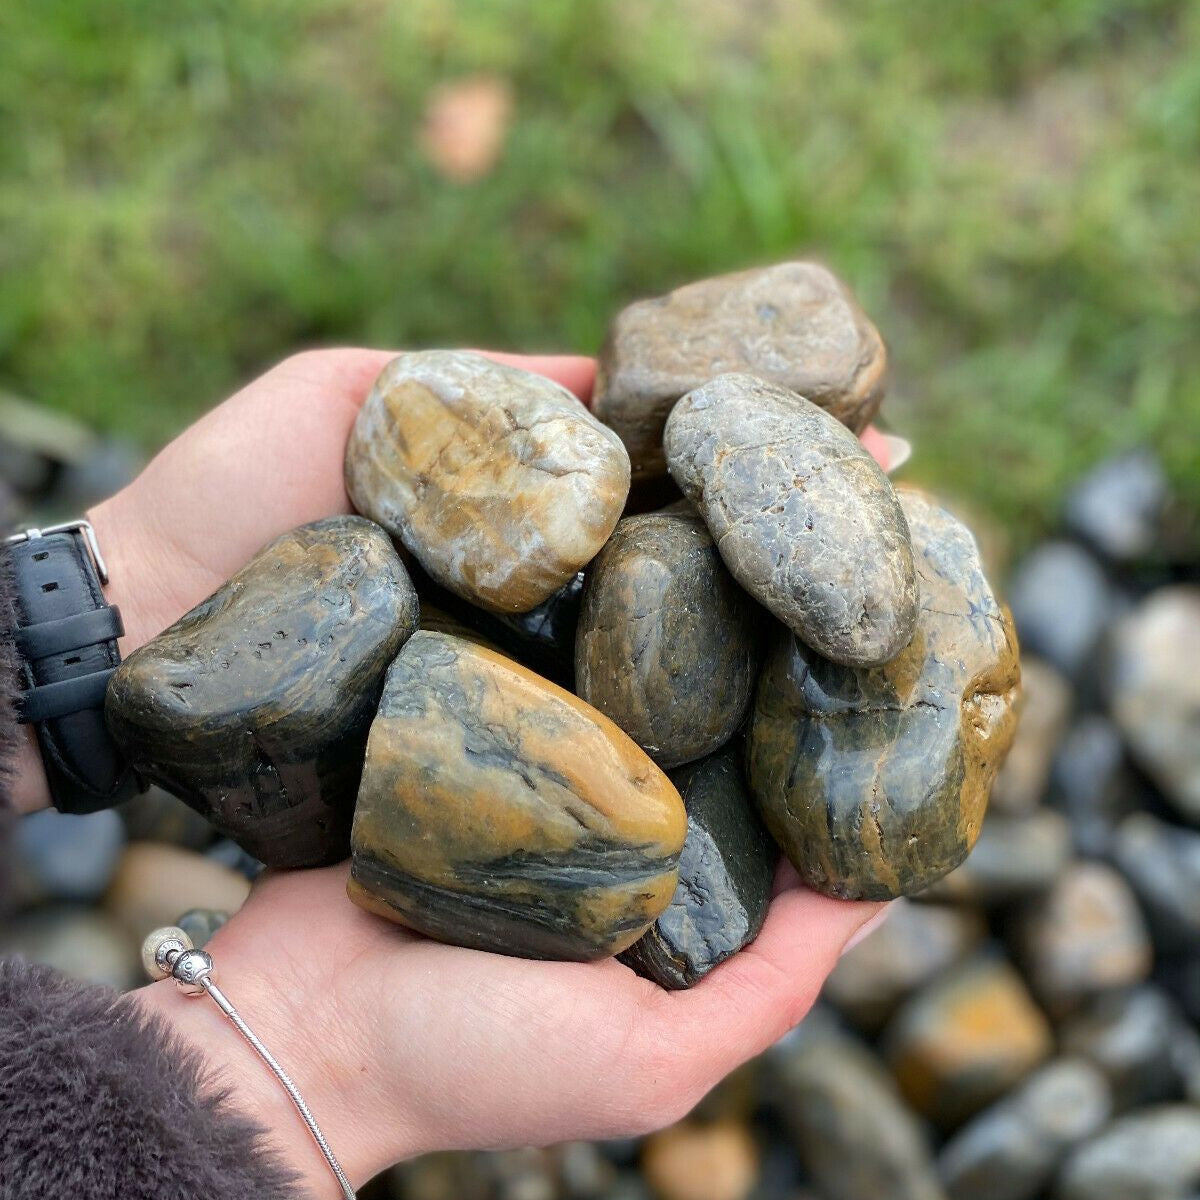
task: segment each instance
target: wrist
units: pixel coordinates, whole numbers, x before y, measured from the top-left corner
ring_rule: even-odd
[[[355,1190],[384,1168],[418,1152],[402,1117],[382,1105],[379,1090],[372,1084],[372,1058],[356,1056],[337,1035],[338,1026],[316,996],[282,996],[260,975],[238,971],[229,987],[229,999],[296,1085]],[[143,1011],[159,1016],[185,1047],[195,1050],[210,1068],[213,1086],[227,1095],[231,1103],[263,1129],[270,1145],[296,1173],[305,1195],[317,1200],[341,1200],[341,1189],[283,1087],[209,997],[185,995],[172,980],[162,980],[131,994]],[[215,978],[221,983],[222,972],[220,958]]]
[[[145,602],[144,596],[154,593],[143,565],[148,560],[142,548],[144,537],[140,524],[127,509],[123,494],[97,507],[88,514],[109,567],[110,583],[104,588],[106,602],[121,608],[127,634],[119,642],[122,655],[130,652],[154,633],[155,615]],[[49,807],[50,795],[41,750],[33,726],[22,726],[14,764],[11,797],[14,809],[22,815]]]

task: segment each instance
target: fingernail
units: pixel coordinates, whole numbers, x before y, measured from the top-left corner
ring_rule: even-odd
[[[906,463],[912,457],[912,443],[905,438],[894,435],[884,434],[883,439],[887,447],[888,474],[894,473]]]
[[[890,904],[888,904],[868,920],[848,939],[841,952],[844,955],[868,937],[882,925],[889,914]]]

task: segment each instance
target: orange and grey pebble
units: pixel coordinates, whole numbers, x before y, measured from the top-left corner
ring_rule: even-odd
[[[630,489],[629,457],[616,434],[596,419],[574,395],[550,379],[467,352],[432,350],[401,355],[384,368],[358,415],[346,448],[345,481],[353,505],[398,538],[437,582],[472,603],[500,612],[526,613],[564,586],[602,547],[618,521]]]
[[[420,631],[410,639],[389,671],[377,718],[372,726],[354,824],[350,896],[359,905],[445,942],[526,957],[587,960],[614,955],[634,942],[670,903],[678,880],[677,865],[687,829],[684,805],[670,781],[622,731],[584,702],[500,655],[453,636]]]

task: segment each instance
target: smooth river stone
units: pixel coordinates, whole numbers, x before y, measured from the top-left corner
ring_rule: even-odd
[[[770,1093],[778,1109],[778,1115],[812,1181],[826,1200],[946,1200],[937,1178],[925,1128],[898,1093],[894,1083],[872,1050],[860,1041],[822,1026],[818,1009],[767,1053],[774,1080]]]
[[[1187,1105],[1163,1105],[1146,1108],[1119,1118],[1072,1153],[1060,1172],[1052,1193],[1054,1200],[1193,1200],[1200,1190],[1200,1108]]]
[[[1112,1115],[1111,1091],[1104,1076],[1094,1066],[1080,1059],[1061,1058],[1050,1062],[959,1131],[943,1148],[938,1166],[951,1200],[1034,1200],[1051,1180],[1060,1163],[1074,1147],[1098,1133]]]
[[[630,488],[629,457],[616,434],[597,420],[575,396],[554,381],[465,352],[435,350],[401,355],[384,368],[360,412],[349,439],[345,461],[346,487],[355,506],[398,538],[437,582],[472,603],[499,612],[528,612],[566,584],[604,545],[620,517]]]
[[[1005,1093],[1052,1053],[1053,1037],[1049,1022],[1034,1002],[1020,976],[1007,961],[984,951],[966,962],[949,968],[906,1002],[888,1025],[883,1037],[883,1047],[896,1079],[911,1105],[943,1128],[953,1128]]]
[[[668,905],[674,893],[687,823],[682,801],[668,779],[622,731],[596,710],[503,656],[452,636],[420,631],[409,640],[388,673],[377,718],[371,729],[354,823],[350,896],[358,905],[445,942],[525,957],[588,960],[614,955],[632,944]]]
[[[744,371],[807,396],[857,433],[874,417],[883,397],[886,353],[882,339],[846,286],[825,268],[814,263],[788,262],[691,283],[667,295],[631,304],[615,317],[600,356],[593,404],[598,417],[618,432],[630,452],[636,480],[660,476],[665,469],[661,449],[663,425],[672,406],[680,397],[718,375]]]
[[[834,661],[867,666],[888,662],[910,642],[917,622],[918,590],[908,523],[890,481],[850,431],[820,408],[794,393],[748,375],[728,373],[689,393],[673,408],[665,429],[664,446],[673,479],[700,511],[733,578],[812,648]]]
[[[997,603],[982,571],[975,543],[965,527],[921,493],[905,489],[899,493],[913,533],[921,591],[921,613],[915,638],[902,654],[881,668],[862,670],[833,664],[788,635],[778,638],[760,678],[747,746],[749,787],[771,832],[810,887],[840,898],[882,899],[918,892],[965,860],[979,833],[992,781],[1013,736],[1019,679],[1016,640],[1008,613]]]
[[[1110,707],[1133,756],[1183,817],[1193,824],[1200,823],[1200,585],[1177,585],[1157,589],[1116,626],[1112,638],[1111,665],[1107,680]]]
[[[687,811],[688,831],[679,863],[679,882],[670,905],[621,959],[640,974],[673,991],[692,987],[713,969],[754,940],[766,919],[777,853],[753,809],[743,786],[737,755],[727,751],[674,771],[670,777],[683,799]]]
[[[1066,869],[1045,895],[1029,902],[1014,919],[1013,940],[1032,989],[1052,1016],[1065,1016],[1092,996],[1142,983],[1150,972],[1153,956],[1151,942],[1141,910],[1128,883],[1115,869],[1099,862],[1079,862]]]
[[[577,693],[624,729],[660,766],[671,767],[701,758],[723,746],[741,724],[752,696],[757,672],[763,614],[730,577],[702,520],[693,511],[669,511],[625,518],[589,569],[576,639],[575,672]]]
[[[314,866],[344,859],[367,733],[386,668],[417,624],[417,596],[385,532],[367,520],[343,515],[303,526],[274,540],[217,592],[123,662],[109,685],[105,713],[114,736],[139,774],[184,800],[257,859],[276,868]]]

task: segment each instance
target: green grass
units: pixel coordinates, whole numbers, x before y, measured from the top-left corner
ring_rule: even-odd
[[[1188,499],[1200,503],[1200,3],[1177,0],[1016,0],[988,5],[951,0],[508,0],[242,0],[46,1],[0,9],[0,385],[154,444],[272,361],[305,344],[346,342],[595,350],[611,313],[627,300],[708,273],[797,254],[822,257],[850,281],[888,340],[894,364],[890,422],[918,442],[918,473],[1007,521],[1022,541],[1052,521],[1064,484],[1098,456],[1139,441],[1156,445]],[[445,183],[425,163],[416,135],[426,95],[437,82],[484,70],[511,78],[518,101],[502,163],[479,185]]]

